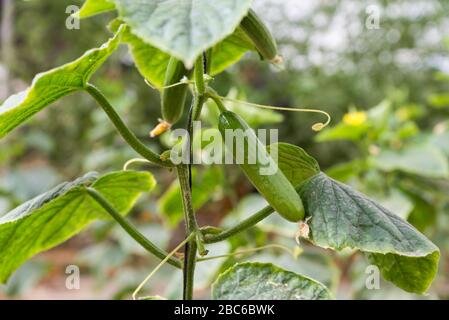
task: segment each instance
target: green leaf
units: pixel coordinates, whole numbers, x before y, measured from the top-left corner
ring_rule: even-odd
[[[122,27],[117,34],[101,47],[87,51],[83,56],[76,60],[67,64],[44,73],[38,74],[34,79],[31,86],[26,90],[12,96],[8,98],[0,108],[0,139],[8,133],[32,116],[47,106],[59,99],[71,93],[84,89],[91,76],[105,61],[115,50],[118,46],[120,41],[120,36],[123,29]]]
[[[320,173],[320,168],[318,162],[312,157],[305,152],[305,150],[297,146],[286,143],[276,143],[268,146],[269,153],[273,156],[273,151],[277,152],[277,157],[274,157],[278,164],[278,166],[294,187],[299,186],[303,182],[316,174]]]
[[[439,94],[435,95],[431,95],[428,99],[430,105],[436,108],[444,108],[449,106],[449,94]]]
[[[142,76],[154,86],[158,88],[163,86],[170,55],[145,42],[133,33],[129,27],[123,32],[122,41],[127,44],[136,66]],[[235,32],[213,47],[212,57],[211,76],[217,75],[233,64],[239,61],[247,51],[255,49],[252,44],[239,27]],[[108,26],[112,31],[116,31],[123,22],[117,18]]]
[[[409,292],[422,293],[426,292],[437,272],[439,256],[439,250],[434,244],[407,222],[391,212],[350,187],[334,180],[322,173],[313,177],[305,183],[301,191],[301,196],[304,204],[306,215],[310,217],[311,240],[318,246],[340,250],[347,248],[357,249],[366,253],[370,260],[379,267],[385,279],[389,280],[399,287]]]
[[[224,178],[222,170],[218,167],[209,167],[205,170],[200,172],[197,170],[193,170],[193,176],[192,176],[194,187],[192,194],[193,202],[193,206],[195,210],[200,209],[203,205],[209,201],[215,192],[220,189]],[[160,199],[158,203],[159,209],[163,215],[167,218],[168,225],[171,227],[176,227],[183,218],[184,214],[182,203],[182,197],[179,182],[175,180]]]
[[[399,150],[384,150],[377,156],[373,158],[373,164],[381,170],[389,172],[397,170],[412,174],[434,178],[445,178],[449,176],[449,166],[446,158],[444,154],[433,146],[427,145],[414,145],[412,146],[408,146]]]
[[[153,176],[149,173],[145,173],[129,171],[122,171],[108,174],[100,177],[95,173],[90,173],[74,181],[63,183],[51,190],[23,204],[0,218],[0,283],[4,283],[14,271],[25,261],[36,254],[56,246],[70,238],[79,232],[85,227],[98,218],[108,218],[107,213],[86,193],[86,187],[90,186],[99,192],[120,212],[125,214],[130,210],[140,194],[151,190],[156,185]]]
[[[227,69],[230,66],[238,62],[243,57],[246,52],[256,50],[253,44],[246,34],[244,33],[242,29],[238,27],[234,32],[234,33],[227,37],[212,48],[212,57],[211,74],[216,75]]]
[[[369,130],[371,126],[367,123],[356,125],[349,125],[342,122],[333,127],[322,131],[316,136],[316,141],[321,142],[340,140],[359,141]]]
[[[212,297],[216,300],[328,300],[333,299],[332,295],[324,285],[314,280],[302,275],[282,269],[270,263],[240,263],[230,268],[220,275],[214,283],[212,287]]]
[[[127,27],[122,36],[121,41],[127,44],[136,66],[141,75],[155,87],[163,87],[167,67],[170,59],[170,55],[146,43],[133,33],[131,32],[131,28]],[[116,19],[108,26],[111,31],[115,32],[123,22],[119,19]]]
[[[143,0],[139,1],[131,0],[114,0],[121,18],[132,28],[132,32],[138,36],[147,43],[156,47],[183,61],[187,68],[191,68],[199,55],[204,51],[212,47],[228,36],[232,34],[246,14],[253,0],[218,0],[214,1],[204,0]]]
[[[78,12],[76,16],[82,19],[85,18],[91,17],[102,13],[110,11],[115,9],[115,4],[110,0],[86,0],[82,7]]]

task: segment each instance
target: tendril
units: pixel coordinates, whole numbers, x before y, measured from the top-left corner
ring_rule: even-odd
[[[142,281],[133,293],[132,296],[133,300],[137,300],[137,295],[143,287],[154,275],[172,256],[176,254],[176,252],[180,250],[187,242],[191,240],[191,238],[196,234],[192,233],[184,240],[172,251],[157,265],[155,269],[153,269],[151,273]]]
[[[127,171],[129,170],[129,166],[136,163],[147,164],[151,164],[151,162],[145,159],[139,158],[134,158],[129,160],[124,164],[123,169],[123,171]]]
[[[179,82],[172,84],[167,86],[157,87],[153,85],[146,79],[144,80],[147,85],[151,88],[155,90],[161,90],[170,88],[185,84],[194,84],[195,82],[191,80],[184,76]]]
[[[228,254],[215,256],[200,258],[197,259],[198,262],[211,260],[230,257],[238,255],[248,254],[269,249],[280,249],[287,252],[295,258],[298,256],[296,250],[293,250],[285,246],[277,244],[269,244],[271,245],[267,245],[259,247],[243,250]]]
[[[330,114],[322,110],[316,109],[310,109],[290,107],[281,107],[265,105],[258,104],[229,98],[224,97],[220,97],[222,100],[234,103],[237,103],[246,105],[259,108],[273,110],[283,111],[296,112],[300,112],[319,113],[324,115],[327,117],[327,121],[325,123],[321,122],[316,123],[311,126],[312,130],[316,132],[320,131],[330,124],[331,120]]]

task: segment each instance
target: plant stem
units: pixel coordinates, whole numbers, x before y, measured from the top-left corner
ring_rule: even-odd
[[[162,260],[167,259],[167,253],[158,247],[150,241],[141,233],[137,229],[137,228],[130,223],[110,204],[108,200],[103,197],[99,192],[92,188],[87,188],[88,193],[99,205],[103,207],[110,216],[138,243],[149,252]],[[171,257],[166,261],[171,265],[178,268],[182,268],[182,264],[180,260],[176,258]]]
[[[197,60],[194,68],[195,80],[196,88],[200,96],[204,95],[206,90],[204,79],[204,55],[201,55]]]
[[[221,99],[221,98],[212,88],[208,87],[207,90],[206,95],[213,100],[221,112],[223,112],[227,111],[227,110]]]
[[[189,183],[190,177],[188,167],[188,165],[182,164],[177,166],[178,175],[182,196],[185,216],[186,232],[188,234],[197,234],[198,230],[198,226],[196,221],[195,214],[193,209],[190,182]],[[194,276],[196,264],[197,242],[197,237],[193,237],[186,245],[184,261],[184,278],[183,299],[188,300],[192,300],[193,298]]]
[[[106,98],[96,87],[91,84],[87,84],[86,90],[97,102],[102,108],[111,121],[115,126],[121,135],[124,139],[136,152],[149,161],[155,164],[165,167],[173,167],[174,165],[169,161],[165,161],[161,160],[160,155],[154,152],[144,145],[129,129],[111,105]]]
[[[180,250],[182,246],[183,246],[195,236],[194,234],[191,234],[185,239],[175,248],[167,255],[165,259],[162,260],[159,264],[144,280],[136,289],[133,293],[132,298],[133,296],[133,300],[137,300],[137,295],[139,292],[143,287],[160,268],[179,250]]]
[[[179,179],[183,203],[183,207],[185,216],[186,234],[194,234],[195,236],[185,245],[185,251],[183,275],[184,279],[183,288],[183,299],[188,300],[193,300],[194,278],[196,263],[196,255],[199,248],[200,254],[207,254],[202,241],[202,234],[199,229],[192,203],[192,189],[191,162],[193,154],[191,139],[193,135],[193,121],[199,118],[206,97],[202,94],[195,92],[192,106],[189,115],[187,126],[189,137],[189,165],[181,164],[177,166],[178,179]]]
[[[233,227],[217,234],[208,234],[203,232],[203,243],[214,243],[222,241],[239,233],[249,228],[254,226],[258,223],[266,218],[276,211],[270,206],[266,206],[266,207],[257,212],[248,218],[242,221]],[[299,194],[303,184],[299,184],[295,189]]]
[[[267,206],[250,217],[242,221],[237,225],[218,234],[214,235],[208,234],[204,235],[203,240],[206,243],[214,243],[222,241],[239,233],[249,228],[254,226],[258,223],[266,218],[274,212],[274,208]]]

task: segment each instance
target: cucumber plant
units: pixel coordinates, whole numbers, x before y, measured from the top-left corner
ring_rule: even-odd
[[[100,47],[88,51],[76,60],[36,76],[29,88],[8,98],[0,107],[0,139],[5,136],[52,103],[74,92],[81,91],[91,96],[102,109],[126,143],[147,162],[177,173],[182,214],[185,224],[185,239],[171,254],[160,248],[144,235],[125,217],[141,194],[152,190],[157,183],[149,171],[123,170],[104,174],[90,173],[71,182],[64,183],[5,214],[0,217],[0,283],[4,283],[20,265],[38,253],[56,246],[70,238],[98,219],[113,219],[139,244],[151,254],[173,267],[173,272],[183,273],[183,299],[194,299],[195,271],[204,262],[220,256],[213,256],[213,244],[241,235],[276,212],[291,223],[301,222],[297,231],[312,245],[336,251],[347,250],[360,251],[378,268],[385,279],[406,291],[421,294],[427,292],[437,272],[440,252],[435,245],[406,221],[361,193],[321,172],[318,162],[300,147],[285,143],[270,144],[266,149],[253,133],[246,137],[244,145],[249,151],[264,154],[263,162],[245,163],[239,165],[253,185],[266,200],[267,206],[226,229],[199,225],[196,215],[198,204],[192,195],[199,186],[189,163],[175,164],[169,157],[170,150],[159,154],[152,150],[130,130],[99,88],[90,82],[93,74],[122,43],[127,44],[137,69],[149,84],[161,91],[163,127],[153,132],[154,136],[178,122],[185,108],[187,93],[192,95],[192,105],[189,110],[186,131],[193,135],[193,122],[201,120],[202,111],[219,112],[215,121],[224,136],[226,130],[249,129],[249,125],[225,104],[227,98],[219,96],[212,87],[212,78],[239,60],[248,51],[258,52],[262,59],[272,63],[279,63],[281,59],[275,42],[267,27],[250,7],[252,0],[161,0],[156,3],[150,0],[87,0],[77,15],[84,18],[114,10],[118,17],[109,24],[113,37]],[[212,298],[217,299],[332,299],[335,295],[323,284],[301,273],[283,269],[271,263],[246,262],[229,266],[218,275],[212,285]],[[276,169],[273,175],[262,175],[259,170],[267,162]],[[324,125],[320,123],[314,127],[318,132]],[[183,246],[184,254],[174,254]],[[189,154],[194,153],[190,144]]]

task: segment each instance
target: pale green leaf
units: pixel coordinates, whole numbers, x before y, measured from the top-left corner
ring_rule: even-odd
[[[321,142],[331,141],[338,140],[344,140],[357,141],[361,139],[365,134],[367,134],[370,128],[370,125],[366,123],[358,125],[349,125],[342,122],[333,127],[322,131],[316,136],[316,141]]]
[[[132,28],[132,32],[146,42],[183,61],[188,68],[192,67],[196,59],[204,51],[212,47],[228,36],[232,34],[246,14],[253,0],[218,0],[214,1],[204,0],[114,0],[121,18]]]
[[[305,183],[301,191],[301,196],[304,204],[306,215],[310,217],[311,240],[318,246],[340,250],[347,248],[357,249],[366,253],[372,262],[379,267],[384,278],[392,282],[399,287],[407,291],[418,293],[426,292],[437,272],[439,256],[439,250],[434,244],[407,222],[385,208],[348,186],[338,182],[322,173],[313,177]]]
[[[71,93],[84,89],[91,76],[117,48],[120,42],[120,36],[123,29],[122,27],[117,34],[101,47],[87,51],[83,56],[76,60],[67,64],[44,73],[38,74],[34,79],[31,86],[26,90],[12,96],[5,101],[0,107],[0,138],[2,137],[44,108],[59,99]]]
[[[314,280],[302,275],[282,269],[270,263],[244,263],[237,264],[221,274],[212,286],[212,297],[216,300],[328,300],[333,299],[332,295],[324,285]]]
[[[110,11],[115,9],[115,4],[111,1],[113,0],[86,0],[81,9],[77,12],[76,16],[80,18],[86,18],[90,17],[106,12]]]
[[[236,63],[243,57],[246,52],[256,50],[253,44],[246,34],[238,27],[234,32],[234,33],[227,37],[212,48],[212,57],[211,74],[216,75],[227,69],[227,68]]]
[[[441,151],[434,147],[429,145],[414,145],[412,146],[408,146],[398,150],[384,150],[377,156],[373,158],[373,164],[380,169],[389,172],[397,170],[412,174],[435,178],[445,178],[449,176],[449,166],[445,155]]]
[[[25,261],[36,254],[54,247],[72,237],[96,219],[109,217],[106,213],[86,192],[86,187],[90,186],[100,192],[121,214],[126,214],[131,208],[141,193],[149,191],[155,186],[154,177],[149,173],[128,171],[114,172],[100,177],[95,173],[90,173],[74,181],[64,183],[45,193],[23,204],[0,218],[0,283],[4,283],[14,271]]]

